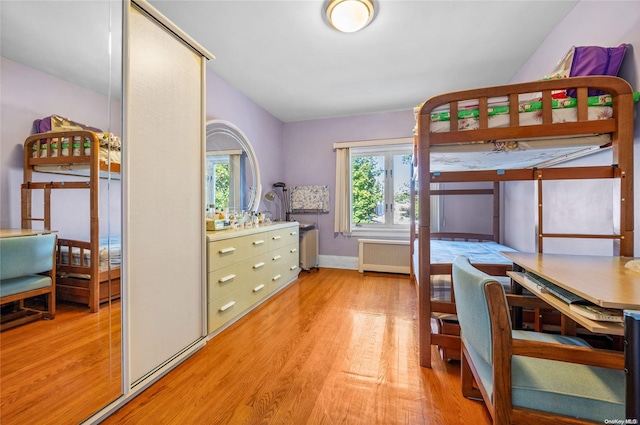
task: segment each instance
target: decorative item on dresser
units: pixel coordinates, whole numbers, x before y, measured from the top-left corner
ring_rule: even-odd
[[[300,270],[299,263],[299,222],[283,222],[271,225],[240,230],[226,230],[214,232],[207,232],[207,244],[208,334],[216,333],[237,320],[256,306],[295,280]]]

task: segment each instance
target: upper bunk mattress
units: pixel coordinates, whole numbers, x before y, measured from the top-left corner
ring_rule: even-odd
[[[488,106],[488,128],[508,127],[510,123],[508,98],[504,97],[490,99]],[[577,100],[573,98],[562,98],[560,99],[552,99],[552,114],[554,123],[563,122],[577,122]],[[589,96],[588,101],[588,120],[610,119],[612,115],[612,95],[605,94],[597,96]],[[520,126],[542,124],[542,102],[538,99],[521,101],[518,106]],[[479,129],[479,112],[477,102],[463,102],[459,103],[458,120],[458,131]],[[450,113],[447,106],[434,109],[430,116],[431,121],[430,132],[450,132]],[[640,98],[640,93],[636,92],[633,100],[637,102]]]
[[[99,160],[100,164],[99,175],[100,178],[112,178],[119,179],[119,172],[121,161],[121,153],[120,146],[114,147],[110,147],[101,145],[99,151]],[[58,173],[63,174],[76,175],[85,177],[89,175],[89,163],[84,162],[82,163],[72,163],[45,165],[34,165],[34,170],[47,173]],[[114,169],[118,170],[116,172],[110,171]]]

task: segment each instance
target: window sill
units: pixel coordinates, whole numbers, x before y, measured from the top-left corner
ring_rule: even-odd
[[[385,229],[363,228],[352,228],[351,235],[352,237],[361,238],[368,238],[373,237],[401,239],[408,239],[410,236],[410,230],[408,227],[401,229]]]

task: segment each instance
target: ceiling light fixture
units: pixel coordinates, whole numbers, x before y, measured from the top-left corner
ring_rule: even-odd
[[[373,19],[375,10],[373,0],[330,0],[326,7],[326,18],[332,27],[340,31],[349,33],[359,31],[368,25]]]

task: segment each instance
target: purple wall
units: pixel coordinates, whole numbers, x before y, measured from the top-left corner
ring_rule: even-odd
[[[319,255],[358,257],[357,237],[348,238],[334,233],[335,189],[335,154],[332,144],[336,142],[392,138],[411,137],[415,122],[412,109],[405,111],[294,122],[284,124],[284,141],[285,181],[288,186],[305,185],[328,185],[330,192],[330,213],[320,214],[319,223],[320,235]],[[317,222],[317,214],[298,214],[293,217],[302,222]]]
[[[640,90],[640,2],[616,1],[599,2],[581,1],[554,30],[514,77],[511,82],[536,80],[553,70],[559,59],[573,46],[589,45],[616,46],[622,43],[630,44],[619,75],[630,83],[634,90]],[[614,213],[609,206],[612,191],[609,182],[567,183],[545,191],[544,207],[555,212],[545,219],[545,223],[560,228],[570,222],[576,231],[610,233],[612,226],[605,223]],[[505,243],[523,251],[533,251],[535,247],[534,206],[533,183],[519,182],[507,184],[505,188]],[[545,242],[545,252],[611,255],[611,242],[581,240],[579,244],[574,240]],[[634,150],[635,184],[635,225],[640,224],[640,162],[640,127],[636,118]],[[610,163],[610,155],[601,154],[597,157],[584,158],[575,164],[595,164]],[[639,252],[640,242],[636,235],[635,252]],[[639,109],[636,104],[636,116]],[[553,228],[545,227],[550,232]]]
[[[21,228],[21,202],[20,189],[23,179],[23,145],[26,138],[33,133],[33,120],[55,114],[106,130],[109,126],[107,97],[7,59],[0,56],[1,75],[0,88],[1,93],[0,126],[0,224],[1,228]],[[89,224],[88,192],[80,190],[55,191],[52,197],[52,227],[60,231],[60,235],[70,238],[88,239]],[[111,229],[113,234],[120,234],[120,186],[118,181],[111,188],[110,199],[115,200],[111,205],[101,201],[100,208],[100,218],[111,216]],[[120,118],[120,102],[113,101],[117,116],[112,119],[114,134],[121,135]],[[107,235],[107,220],[100,219],[101,235]],[[106,199],[106,185],[101,184],[101,200]],[[40,215],[36,206],[38,198],[34,197],[34,216]],[[39,174],[39,181],[51,180],[44,174]],[[74,215],[68,214],[68,205],[73,205]],[[56,175],[56,180],[69,179]]]

